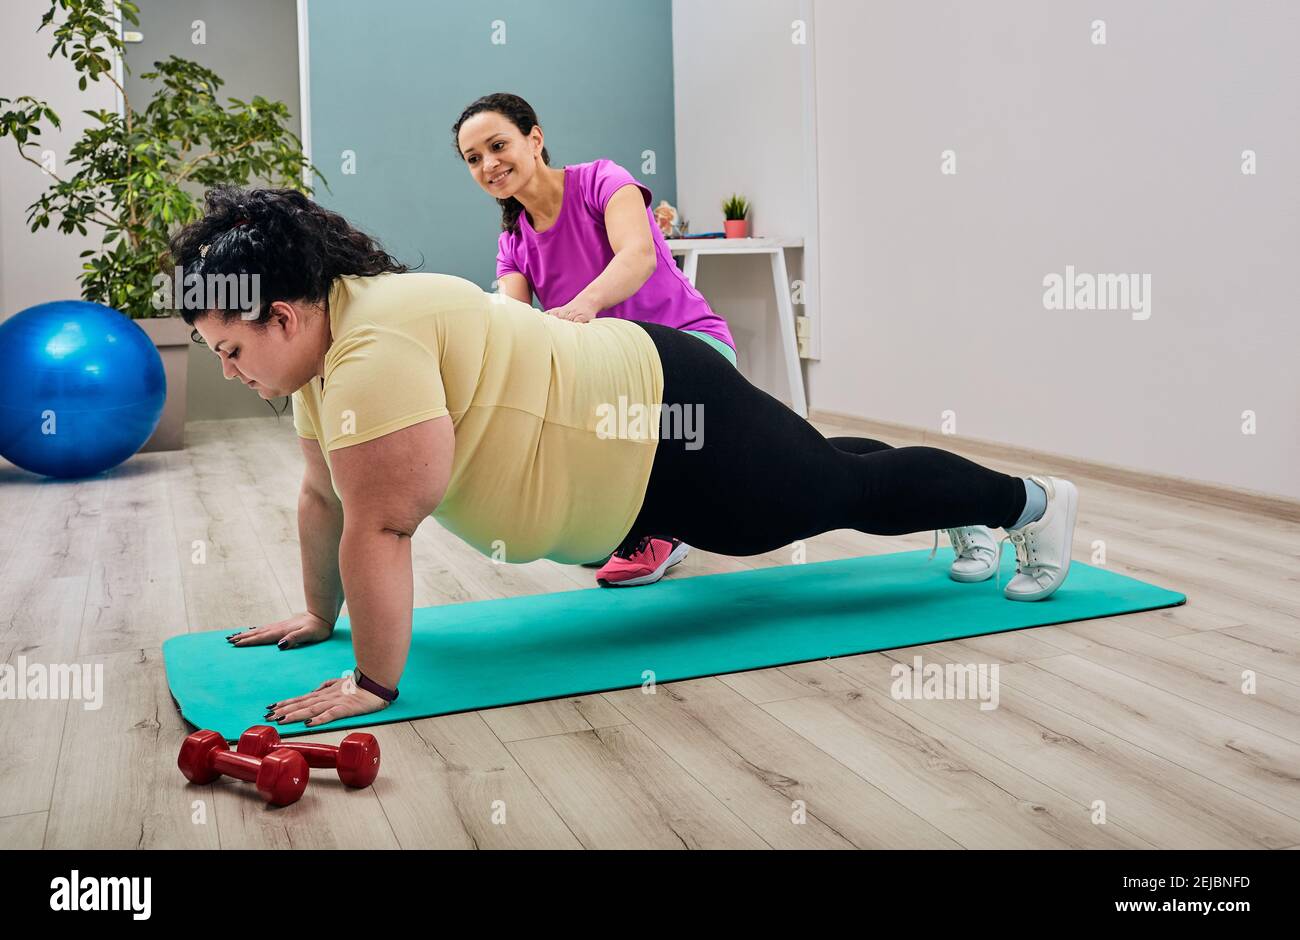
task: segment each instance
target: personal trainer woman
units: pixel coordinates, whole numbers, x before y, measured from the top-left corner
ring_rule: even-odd
[[[679,269],[653,216],[651,191],[621,166],[607,159],[552,168],[543,132],[533,107],[516,94],[495,93],[477,99],[464,109],[452,128],[455,150],[474,181],[499,204],[503,224],[497,247],[496,270],[500,292],[528,304],[535,292],[547,315],[583,322],[597,318],[616,317],[678,329],[704,341],[736,366],[734,341],[727,325]],[[642,533],[617,547],[610,557],[587,567],[598,567],[597,580],[602,586],[625,587],[653,584],[688,555],[689,544],[670,533]],[[718,481],[701,479],[699,487],[716,486]],[[625,480],[610,479],[606,485],[623,487]]]

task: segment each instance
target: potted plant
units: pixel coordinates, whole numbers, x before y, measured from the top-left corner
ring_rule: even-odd
[[[730,198],[724,201],[722,206],[725,220],[724,225],[725,233],[727,238],[748,238],[748,222],[747,217],[750,207],[749,202],[743,197],[733,194]]]
[[[152,338],[164,361],[168,384],[167,400],[159,426],[142,450],[178,449],[183,445],[189,329],[160,296],[158,277],[166,262],[169,230],[201,216],[199,192],[219,184],[246,185],[253,178],[310,192],[303,180],[303,169],[315,170],[303,154],[300,140],[286,127],[291,116],[286,105],[256,96],[250,102],[228,97],[223,105],[217,95],[224,82],[212,70],[173,55],[139,77],[157,86],[143,111],[136,110],[114,72],[114,59],[124,52],[114,8],[132,25],[138,25],[138,6],[123,0],[53,0],[36,32],[53,24],[51,53],[65,56],[80,75],[79,88],[106,78],[121,95],[122,111],[86,111],[95,121],[71,147],[61,173],[29,154],[45,122],[58,129],[61,119],[46,103],[28,96],[0,100],[0,137],[12,137],[20,156],[41,168],[53,182],[26,211],[31,231],[49,227],[53,217],[60,232],[87,234],[89,225],[103,229],[100,248],[82,251],[83,269],[78,278],[83,299],[107,305],[136,321]]]

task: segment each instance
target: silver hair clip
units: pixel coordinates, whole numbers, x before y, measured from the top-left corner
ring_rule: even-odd
[[[226,230],[227,233],[235,229],[248,224],[251,220],[247,218],[241,218],[234,223],[230,228]],[[200,259],[205,259],[211,243],[200,245],[199,253]],[[217,237],[221,237],[219,234]]]

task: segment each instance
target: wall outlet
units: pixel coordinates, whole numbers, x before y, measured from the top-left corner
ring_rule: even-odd
[[[797,350],[799,358],[810,358],[810,353],[811,319],[806,316],[796,316],[795,330],[797,342]]]

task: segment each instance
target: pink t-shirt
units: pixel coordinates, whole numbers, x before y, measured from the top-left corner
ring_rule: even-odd
[[[600,312],[598,316],[644,321],[708,334],[735,348],[735,344],[724,319],[717,315],[676,265],[651,210],[652,193],[621,166],[605,159],[564,167],[564,189],[560,213],[554,225],[541,233],[534,231],[524,211],[518,217],[518,233],[500,233],[496,277],[511,273],[523,274],[546,310],[567,304],[601,274],[614,256],[604,222],[605,209],[615,192],[630,183],[641,189],[657,257],[656,270],[637,292],[623,302]]]

